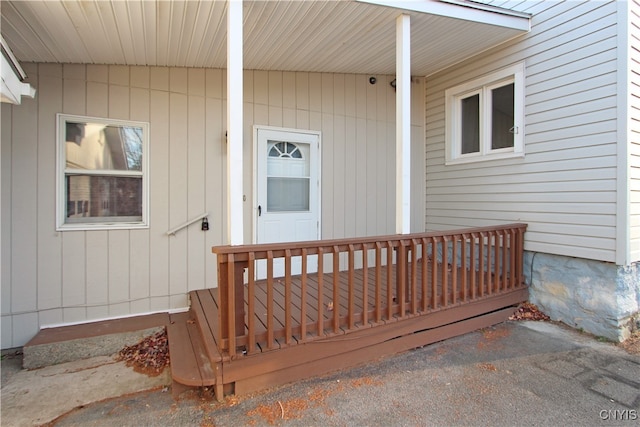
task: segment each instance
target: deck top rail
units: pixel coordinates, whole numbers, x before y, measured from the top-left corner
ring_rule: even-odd
[[[347,333],[369,327],[431,312],[520,289],[524,286],[522,268],[525,225],[518,223],[491,227],[471,228],[438,232],[284,243],[212,247],[218,262],[219,340],[219,352],[232,358]]]

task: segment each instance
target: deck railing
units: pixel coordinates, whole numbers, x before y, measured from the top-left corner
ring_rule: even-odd
[[[502,226],[414,234],[271,244],[213,247],[218,263],[219,320],[218,343],[220,352],[234,358],[240,350],[248,354],[349,332],[378,324],[424,314],[518,289],[523,288],[523,247],[526,224],[511,224]],[[281,277],[276,277],[278,268],[283,269]],[[257,271],[264,279],[256,278]]]

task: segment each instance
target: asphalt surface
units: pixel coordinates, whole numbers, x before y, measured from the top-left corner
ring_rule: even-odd
[[[242,397],[231,397],[219,404],[207,390],[183,395],[177,400],[166,390],[137,393],[83,406],[63,414],[48,425],[59,426],[401,426],[545,426],[640,425],[640,356],[630,354],[610,343],[600,342],[594,338],[549,322],[508,322],[348,370]],[[12,420],[2,418],[1,426],[12,426]]]

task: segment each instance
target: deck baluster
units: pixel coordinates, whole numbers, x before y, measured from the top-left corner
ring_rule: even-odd
[[[350,244],[348,247],[348,315],[347,313],[348,321],[348,330],[354,329],[355,325],[355,298],[354,294],[355,290],[355,281],[354,277],[355,271],[354,245]]]
[[[333,277],[333,289],[332,287],[333,295],[333,322],[333,333],[338,334],[340,331],[340,279],[339,258],[340,252],[338,247],[334,245],[333,250],[333,269],[332,273]]]
[[[382,242],[375,242],[375,259],[376,257],[375,266],[375,319],[376,323],[380,323],[382,320],[382,295],[381,291],[382,283],[381,285],[382,279],[381,271],[382,269]]]
[[[291,262],[292,262],[290,249],[286,249],[285,252],[285,344],[289,345],[293,342],[292,329],[292,315],[291,280],[292,282],[291,273]]]
[[[320,337],[324,335],[324,324],[325,316],[324,297],[323,293],[324,287],[324,252],[322,247],[318,247],[318,271],[317,278],[318,282],[317,291],[317,336]]]
[[[431,237],[431,245],[432,249],[431,256],[431,284],[432,310],[436,310],[438,307],[438,268],[438,237]]]
[[[394,296],[393,294],[394,290],[392,285],[393,281],[393,273],[392,269],[393,263],[393,246],[391,241],[387,241],[386,256],[387,254],[387,320],[393,319],[393,310]]]
[[[418,261],[417,254],[418,251],[415,239],[411,239],[410,243],[411,261],[411,276],[410,280],[411,286],[410,296],[411,306],[411,314],[415,316],[418,312],[418,306],[417,283],[417,268],[418,266],[417,259]]]
[[[256,348],[255,314],[255,304],[256,300],[255,289],[255,256],[254,252],[249,252],[248,257],[249,257],[248,270],[248,299],[247,304],[248,310],[247,317],[248,339],[247,352],[250,354],[255,352]]]
[[[368,250],[366,246],[362,244],[362,251],[361,249],[362,257],[363,283],[362,284],[362,325],[365,326],[368,324],[369,302],[368,304],[369,299],[368,288],[369,283],[368,260]]]
[[[308,251],[306,247],[301,250],[301,268],[300,297],[301,301],[300,306],[300,338],[301,342],[306,341],[307,337],[307,287]]]
[[[483,297],[485,293],[484,285],[485,279],[485,259],[484,255],[485,249],[484,251],[485,245],[485,235],[482,231],[479,234],[479,241],[478,262],[479,266],[478,273],[479,280],[478,287],[480,297]]]
[[[462,298],[463,302],[467,302],[468,298],[468,276],[467,272],[471,269],[469,268],[467,262],[467,255],[468,235],[463,232],[461,243],[461,257],[460,255],[461,274]]]
[[[272,349],[274,346],[275,337],[274,324],[274,315],[273,298],[274,294],[273,285],[274,275],[273,260],[274,262],[273,251],[269,250],[267,253],[267,312],[267,349]]]
[[[449,274],[448,274],[450,266],[448,259],[448,236],[444,235],[446,236],[442,236],[442,307],[444,308],[449,305]]]
[[[458,297],[458,288],[457,290],[458,282],[457,283],[458,275],[458,235],[454,234],[452,237],[452,249],[451,272],[452,294],[452,304],[456,304]]]

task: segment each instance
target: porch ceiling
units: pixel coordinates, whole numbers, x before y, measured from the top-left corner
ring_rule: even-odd
[[[119,0],[59,0],[27,1],[1,0],[1,34],[20,62],[80,63],[224,68],[226,63],[226,1],[178,0],[171,1]],[[244,1],[244,67],[248,69],[377,74],[395,74],[395,18],[404,10],[394,7],[354,1]],[[421,76],[428,75],[524,33],[522,29],[494,25],[478,22],[418,11],[404,11],[411,15],[412,75]],[[465,18],[479,12],[463,1],[443,2],[429,0],[419,3],[463,10]],[[494,8],[481,12],[499,18],[510,15],[509,11]],[[514,18],[526,21],[526,16]]]

